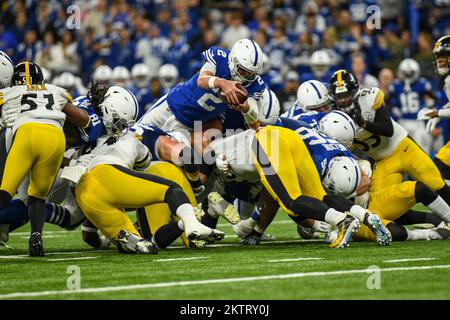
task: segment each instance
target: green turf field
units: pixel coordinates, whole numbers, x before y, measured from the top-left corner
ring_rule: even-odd
[[[69,232],[50,225],[46,226],[44,239],[47,256],[42,258],[27,258],[28,231],[25,227],[10,235],[9,244],[13,250],[0,247],[0,299],[450,299],[450,241],[422,241],[392,244],[388,247],[379,247],[374,243],[352,242],[349,249],[331,249],[319,240],[305,241],[300,240],[294,224],[283,215],[279,215],[267,231],[276,236],[278,241],[254,247],[241,246],[228,224],[221,220],[218,228],[226,232],[228,236],[217,246],[201,249],[183,249],[178,242],[172,247],[152,256],[119,254],[116,250],[94,251],[82,242],[80,230]],[[68,290],[77,283],[72,272],[79,269],[81,290]],[[366,271],[371,266],[378,266],[380,273]],[[373,286],[380,288],[368,289],[367,282]]]

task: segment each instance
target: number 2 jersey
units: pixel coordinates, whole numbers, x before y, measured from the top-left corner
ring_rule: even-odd
[[[376,161],[379,161],[389,156],[395,150],[402,140],[406,138],[407,134],[406,130],[391,118],[391,120],[393,127],[393,134],[391,137],[376,135],[358,126],[357,125],[356,136],[354,142],[355,145],[368,156],[372,158]],[[365,88],[360,90],[357,96],[358,101],[361,108],[361,114],[365,121],[374,122],[376,111],[383,106],[384,98],[384,93],[378,88]]]
[[[189,127],[193,128],[195,121],[208,121],[216,118],[223,112],[229,108],[228,104],[222,101],[219,94],[219,89],[205,89],[201,88],[196,84],[199,77],[198,71],[191,79],[173,88],[167,95],[167,101],[172,112],[178,121]],[[215,76],[228,80],[232,79],[228,63],[229,50],[214,46],[202,53],[203,62],[208,62],[216,68]],[[263,80],[258,75],[255,81],[246,88],[249,96],[259,100],[266,86]]]
[[[0,90],[0,105],[2,105],[2,111],[13,109],[20,110],[17,118],[14,123],[12,130],[15,132],[17,128],[26,123],[33,122],[48,124],[53,125],[62,129],[67,115],[62,111],[67,102],[71,102],[72,98],[66,89],[49,84],[43,84],[41,85],[23,85],[6,88]]]

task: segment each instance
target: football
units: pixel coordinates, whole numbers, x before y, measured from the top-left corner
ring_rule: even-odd
[[[248,93],[244,86],[241,84],[239,83],[235,86],[245,93],[245,95],[243,95],[238,92],[236,93],[238,99],[240,103],[241,104],[246,102],[248,98]],[[224,93],[221,90],[220,92],[220,96],[222,100],[228,104],[231,104],[228,100]]]

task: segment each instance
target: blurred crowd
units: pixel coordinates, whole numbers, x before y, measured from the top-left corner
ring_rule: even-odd
[[[243,0],[239,1],[189,0],[69,0],[58,1],[54,0],[3,0],[0,16],[0,50],[6,51],[16,63],[25,60],[34,61],[47,70],[47,78],[80,94],[84,94],[94,71],[108,80],[134,88],[140,100],[145,99],[145,103],[152,103],[178,81],[186,80],[201,68],[201,52],[215,45],[229,48],[240,38],[253,38],[265,52],[264,81],[277,93],[283,110],[291,106],[296,98],[296,90],[301,82],[312,79],[327,82],[332,72],[340,67],[353,71],[363,86],[380,86],[389,98],[391,84],[397,73],[399,63],[406,58],[414,58],[419,64],[421,73],[436,89],[437,80],[432,67],[432,50],[435,40],[450,31],[450,0]],[[377,17],[381,18],[378,29],[371,26],[377,26]],[[109,66],[98,71],[100,65]]]

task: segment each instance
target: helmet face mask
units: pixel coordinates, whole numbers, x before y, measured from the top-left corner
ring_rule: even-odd
[[[336,108],[345,112],[348,113],[352,111],[354,107],[354,101],[357,97],[359,89],[359,83],[355,76],[350,72],[346,70],[337,70],[333,75],[330,80],[329,87],[330,95],[334,102],[336,106]]]
[[[106,117],[109,119],[104,119],[104,124],[107,129],[111,134],[120,136],[126,134],[128,128],[135,124],[135,120],[131,120],[127,121],[126,119],[121,118],[119,114],[117,112],[113,111],[110,115],[110,117]]]
[[[450,36],[448,35],[442,37],[437,41],[433,50],[433,61],[434,67],[436,72],[439,76],[444,77],[450,74]]]

